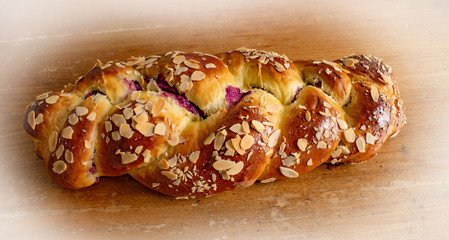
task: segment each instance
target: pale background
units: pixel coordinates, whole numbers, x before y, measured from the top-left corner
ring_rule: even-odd
[[[449,65],[449,1],[252,1],[54,1],[37,1],[0,1],[0,162],[0,239],[7,239],[142,239],[449,239]],[[250,188],[222,194],[214,197],[182,201],[172,199],[145,188],[127,176],[103,179],[93,187],[77,191],[62,189],[51,182],[41,161],[35,156],[32,141],[21,127],[25,107],[40,93],[61,88],[89,70],[97,58],[105,61],[135,56],[163,53],[171,50],[198,51],[216,53],[243,46],[276,51],[285,54],[294,60],[314,58],[331,60],[353,53],[375,54],[393,67],[407,111],[408,123],[398,137],[387,142],[378,156],[365,164],[347,166],[331,171],[322,166],[296,179],[267,184],[256,184]]]

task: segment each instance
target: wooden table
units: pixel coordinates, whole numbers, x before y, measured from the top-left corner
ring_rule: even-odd
[[[222,3],[211,1],[134,2],[122,1],[47,1],[10,1],[2,4],[0,11],[0,68],[2,75],[0,83],[0,123],[1,129],[0,234],[2,239],[93,239],[306,239],[444,239],[449,237],[449,25],[449,1],[229,1]],[[378,156],[364,164],[344,166],[332,171],[323,166],[296,179],[255,185],[247,189],[222,194],[214,197],[180,201],[152,192],[127,176],[101,179],[100,183],[90,188],[74,191],[61,188],[51,182],[41,161],[35,156],[32,139],[23,131],[22,122],[25,107],[40,93],[61,89],[65,83],[72,82],[91,68],[97,58],[105,61],[177,50],[215,53],[230,50],[243,46],[286,53],[292,59],[335,59],[351,53],[366,53],[381,57],[393,67],[407,111],[408,123],[398,137],[388,141]]]

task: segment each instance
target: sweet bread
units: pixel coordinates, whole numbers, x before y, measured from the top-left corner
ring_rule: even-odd
[[[99,181],[100,176],[117,176],[128,174],[146,186],[156,191],[181,198],[207,196],[234,189],[248,187],[258,180],[265,183],[284,178],[294,178],[324,163],[341,164],[362,162],[376,155],[388,137],[396,135],[406,122],[405,112],[391,68],[376,57],[363,55],[351,55],[335,61],[290,61],[286,56],[271,52],[243,48],[220,54],[186,53],[177,51],[146,57],[133,57],[125,62],[98,62],[92,70],[72,84],[66,85],[62,91],[49,92],[39,95],[26,111],[24,128],[34,139],[37,155],[42,158],[53,181],[61,186],[74,189],[88,187]]]

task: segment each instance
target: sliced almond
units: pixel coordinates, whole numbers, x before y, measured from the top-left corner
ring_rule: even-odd
[[[121,158],[122,165],[123,164],[128,164],[137,160],[138,158],[138,157],[135,153],[125,152],[120,152]]]
[[[255,141],[254,137],[248,134],[247,134],[241,139],[240,146],[243,150],[247,150],[247,149],[251,148]]]
[[[146,137],[148,137],[154,135],[154,133],[155,125],[151,123],[145,122],[140,122],[135,125],[135,129],[140,132],[140,133]]]
[[[185,56],[183,55],[178,55],[173,58],[173,63],[178,65],[184,62],[185,58]]]
[[[53,104],[56,103],[59,98],[59,97],[58,95],[55,95],[51,96],[45,99],[45,102],[49,104]]]
[[[188,68],[186,67],[179,67],[175,69],[174,75],[178,76],[179,75],[184,72],[188,70]]]
[[[283,176],[284,175],[286,177],[291,178],[295,178],[299,176],[299,174],[295,171],[292,169],[286,167],[280,166],[279,169]]]
[[[339,118],[336,120],[338,125],[340,129],[344,130],[348,129],[348,126],[345,120]]]
[[[201,71],[194,71],[191,76],[191,80],[194,81],[198,81],[202,80],[206,78],[206,75]]]
[[[60,174],[62,174],[67,168],[67,166],[65,162],[61,160],[60,160],[53,162],[53,167],[52,169],[55,173]]]
[[[216,65],[212,63],[207,63],[205,66],[206,69],[215,69],[216,67]]]
[[[167,142],[170,144],[168,145],[175,146],[179,143],[179,138],[177,134],[173,133],[172,133],[169,135],[169,139],[168,137]]]
[[[64,145],[61,144],[55,152],[56,158],[59,159],[60,159],[64,151]]]
[[[306,163],[307,166],[312,166],[313,164],[313,163],[312,159],[309,159]]]
[[[126,124],[121,124],[119,128],[119,134],[123,137],[130,139],[133,136],[134,132],[129,125],[129,124],[124,123]]]
[[[348,155],[349,153],[350,155],[350,150],[345,146],[338,146],[337,149],[341,149],[342,154]]]
[[[27,118],[28,122],[28,123],[33,130],[34,130],[36,125],[35,118],[35,113],[36,112],[32,111],[30,112],[29,113]]]
[[[215,138],[214,145],[214,149],[218,151],[219,150],[221,149],[225,141],[226,136],[220,131],[219,134],[218,132]]]
[[[182,92],[186,92],[192,88],[193,86],[192,79],[186,75],[182,75],[181,78],[181,80],[179,86],[179,91]]]
[[[324,142],[323,141],[319,141],[317,144],[317,149],[326,149],[327,148],[327,144]]]
[[[241,155],[242,155],[246,152],[240,147],[241,143],[241,139],[239,135],[235,136],[237,137],[231,139],[231,141],[232,145],[237,152]]]
[[[123,116],[124,114],[125,119],[130,119],[134,114],[134,113],[133,109],[129,108],[125,108],[123,111]]]
[[[114,114],[111,118],[115,125],[118,127],[122,124],[125,124],[126,122],[126,120],[123,115],[119,114]]]
[[[231,131],[237,134],[244,134],[242,130],[242,125],[239,123],[237,123],[233,125],[229,128],[230,130]]]
[[[96,112],[92,112],[85,118],[90,121],[94,121],[96,118]]]
[[[69,124],[74,125],[78,122],[78,117],[74,112],[72,115],[71,113],[68,117],[68,120]]]
[[[144,158],[144,162],[147,163],[149,162],[151,155],[151,154],[150,150],[146,149],[142,154],[142,155]]]
[[[54,131],[50,134],[48,142],[48,144],[50,152],[54,152],[56,148],[58,137],[58,132]]]
[[[121,139],[121,137],[118,131],[115,131],[111,133],[112,139],[115,141],[117,141]]]
[[[69,150],[67,149],[65,152],[64,156],[66,161],[66,162],[71,163],[75,162],[74,161],[74,158],[73,153]]]
[[[168,169],[170,167],[168,162],[166,161],[168,160],[162,159],[158,162],[157,166],[161,169]]]
[[[173,181],[177,179],[178,177],[178,175],[172,172],[168,171],[162,171],[161,174],[165,176],[169,179]]]
[[[274,147],[277,143],[279,139],[281,132],[279,129],[277,130],[270,135],[269,140],[268,146],[270,147]]]
[[[296,164],[296,158],[292,156],[288,156],[288,157],[282,160],[282,164],[287,167],[288,167],[292,166]]]
[[[165,100],[163,98],[159,98],[157,102],[154,105],[152,109],[152,115],[153,117],[157,117],[160,113],[164,107],[165,105]]]
[[[243,121],[241,125],[242,131],[242,132],[247,134],[251,132],[250,131],[249,125],[247,121]]]
[[[347,67],[353,67],[355,62],[354,59],[348,58],[344,59],[343,58],[342,63]]]
[[[238,162],[232,167],[228,170],[227,169],[227,174],[231,176],[240,173],[244,166],[244,163],[241,161]]]
[[[265,127],[260,121],[254,120],[252,120],[251,123],[252,128],[253,128],[260,133],[263,133],[264,129],[265,131]]]
[[[148,122],[148,120],[149,118],[147,113],[145,112],[142,113],[137,116],[134,116],[133,119],[136,123],[143,123]]]
[[[188,159],[189,157],[189,161],[193,163],[194,164],[195,164],[197,160],[198,160],[200,155],[200,151],[195,151],[191,153],[190,152]]]
[[[212,132],[209,136],[205,138],[203,143],[204,145],[208,145],[212,143],[212,142],[215,138],[215,133]]]
[[[305,118],[305,120],[309,122],[311,119],[311,115],[309,111],[306,111]]]
[[[153,112],[152,111],[154,104],[153,102],[149,101],[145,104],[145,109],[149,111],[149,112]]]
[[[191,60],[184,60],[184,64],[188,67],[194,69],[199,69],[200,67],[200,65],[195,62]]]
[[[358,137],[356,141],[356,144],[358,151],[364,153],[365,151],[365,139],[362,137]]]
[[[39,113],[35,120],[36,125],[38,125],[43,122],[44,118],[43,120],[43,114],[41,113]]]
[[[342,151],[342,149],[340,148],[338,148],[332,152],[331,155],[333,158],[337,158],[341,155]]]
[[[373,145],[374,145],[376,140],[377,140],[377,137],[371,134],[372,133],[367,133],[366,136],[366,143]]]
[[[74,131],[73,131],[72,127],[68,126],[65,128],[64,128],[61,134],[61,137],[68,139],[72,139],[72,135]]]
[[[159,122],[159,124],[158,122],[154,128],[154,133],[158,135],[165,135],[166,127],[164,123],[163,122]]]
[[[266,179],[260,181],[260,183],[270,183],[275,181],[277,179],[273,177],[274,178],[270,178]]]
[[[376,86],[372,85],[370,89],[370,91],[371,97],[374,102],[377,102],[379,98],[379,92]]]
[[[353,128],[350,128],[346,130],[345,129],[344,134],[345,140],[350,143],[353,143],[355,140],[355,136],[356,138]]]
[[[141,146],[136,147],[134,151],[136,154],[140,154],[143,149],[143,146],[139,145]]]
[[[213,168],[219,171],[226,170],[230,169],[231,168],[235,165],[235,162],[229,160],[225,160],[221,159],[216,161],[213,163]]]
[[[90,110],[86,107],[82,106],[77,106],[75,109],[75,113],[79,116],[81,116],[86,115],[89,111]]]
[[[277,62],[274,62],[274,66],[277,71],[280,72],[284,72],[286,70],[284,66],[281,64]]]

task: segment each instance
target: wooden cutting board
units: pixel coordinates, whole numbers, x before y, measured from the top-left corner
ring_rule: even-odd
[[[13,239],[146,239],[445,239],[449,238],[449,14],[449,1],[228,1],[222,3],[211,1],[135,1],[45,1],[10,1],[2,4],[0,12],[0,104],[1,148],[0,183],[0,239]],[[61,188],[52,183],[46,173],[42,162],[36,157],[32,140],[23,130],[22,123],[25,107],[40,93],[61,88],[89,70],[97,58],[105,61],[177,50],[218,53],[243,46],[285,53],[291,60],[310,59],[337,59],[351,53],[374,54],[393,67],[406,108],[408,123],[398,137],[389,140],[378,155],[365,164],[344,166],[330,171],[324,165],[296,179],[255,185],[247,189],[222,194],[214,197],[189,200],[175,200],[147,189],[127,176],[101,179],[100,183],[90,188],[74,191]]]

